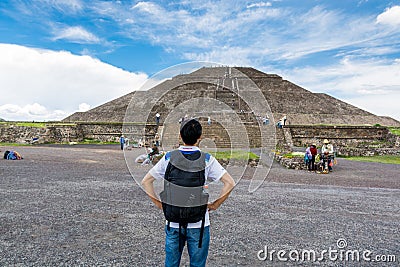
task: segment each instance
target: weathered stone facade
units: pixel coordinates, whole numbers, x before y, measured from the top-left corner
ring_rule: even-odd
[[[399,137],[392,134],[387,127],[377,126],[338,126],[304,125],[286,125],[281,131],[286,133],[286,135],[280,139],[280,145],[286,149],[282,150],[290,151],[292,147],[306,147],[314,142],[319,147],[321,147],[324,139],[327,139],[334,145],[337,155],[342,156],[362,156],[385,155],[395,155],[400,154]],[[289,135],[290,140],[286,139]]]
[[[222,85],[220,81],[230,73],[233,79],[238,79],[238,87],[242,93],[248,89],[250,84],[242,79],[244,75],[254,85],[258,87],[267,101],[271,111],[274,121],[279,120],[283,115],[287,115],[289,125],[316,125],[321,124],[344,125],[373,125],[378,124],[388,126],[400,126],[398,121],[388,117],[378,116],[323,93],[313,93],[275,74],[267,74],[252,68],[237,67],[235,68],[223,67],[202,68],[189,74],[179,75],[158,85],[147,91],[136,91],[111,101],[86,112],[76,113],[63,120],[67,122],[86,121],[98,121],[123,122],[130,101],[141,103],[145,107],[153,107],[150,118],[154,117],[155,113],[159,112],[164,119],[172,109],[190,98],[200,97],[215,99],[224,103],[229,106],[238,113],[242,110],[250,112],[252,103],[246,103],[239,92],[231,89],[227,84]],[[151,97],[155,91],[162,96],[159,100]]]

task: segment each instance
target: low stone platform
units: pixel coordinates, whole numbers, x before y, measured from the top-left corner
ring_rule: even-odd
[[[24,156],[24,160],[18,161],[0,160],[0,266],[162,266],[164,257],[163,243],[164,237],[164,222],[162,212],[156,209],[131,176],[126,166],[123,154],[117,146],[52,146],[12,147]],[[347,249],[372,251],[371,256],[382,255],[397,255],[397,263],[385,263],[381,266],[397,266],[400,258],[400,248],[398,244],[400,237],[400,165],[354,162],[340,159],[332,174],[325,175],[285,169],[278,164],[274,164],[266,180],[255,193],[248,193],[249,177],[240,180],[228,201],[218,210],[211,214],[211,243],[207,266],[277,266],[312,265],[312,262],[280,262],[275,256],[274,261],[260,261],[256,254],[267,246],[271,250],[315,250],[319,252],[330,248],[337,249],[337,240],[346,239]],[[313,264],[324,266],[375,266],[376,263],[362,261],[358,262],[332,261],[326,259]],[[185,251],[181,266],[188,266],[188,257]],[[232,174],[236,181],[241,170],[232,169]],[[143,167],[141,175],[147,171],[148,167]],[[3,152],[10,147],[0,147]]]

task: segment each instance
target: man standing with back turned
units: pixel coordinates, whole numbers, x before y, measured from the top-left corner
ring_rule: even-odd
[[[166,255],[165,266],[179,266],[184,245],[187,244],[190,261],[190,266],[205,266],[208,252],[210,237],[209,227],[210,223],[209,216],[209,211],[215,210],[227,199],[235,184],[233,179],[214,157],[209,154],[202,152],[196,145],[202,134],[202,126],[197,120],[193,119],[181,123],[180,135],[184,143],[179,149],[167,153],[145,176],[142,181],[142,186],[153,202],[159,209],[163,209],[166,219],[165,234],[166,232],[165,249]],[[208,194],[204,190],[206,180],[219,181],[223,183],[219,198],[211,203],[208,203]],[[153,183],[155,180],[164,179],[164,190],[160,195],[162,202],[155,194]]]

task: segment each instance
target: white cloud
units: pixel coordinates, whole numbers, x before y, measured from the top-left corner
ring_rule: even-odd
[[[221,62],[232,62],[231,53],[225,53],[228,57],[224,59],[220,54],[227,46],[235,50],[247,50],[247,53],[240,53],[240,62],[235,63],[260,61],[291,62],[322,52],[341,49],[340,53],[353,53],[353,51],[378,52],[396,42],[396,37],[390,29],[385,29],[374,23],[375,16],[363,16],[338,9],[329,9],[324,6],[318,5],[313,7],[306,12],[302,9],[283,7],[272,8],[272,1],[263,1],[245,4],[241,3],[234,5],[229,1],[223,1],[213,2],[186,1],[168,5],[157,2],[139,2],[129,9],[122,5],[103,4],[95,10],[116,21],[125,35],[134,39],[145,39],[154,44],[162,45],[166,50],[175,52],[189,59],[198,58]]]
[[[208,52],[200,53],[185,53],[184,55],[187,59],[195,61],[220,62],[222,64],[234,66],[253,66],[255,62],[250,60],[249,56],[252,52],[248,49],[250,48],[231,47],[221,47],[219,51],[216,49]]]
[[[90,109],[90,105],[86,103],[83,103],[79,104],[79,106],[78,111],[81,112],[85,112],[89,110]]]
[[[76,26],[72,27],[67,27],[62,29],[58,29],[54,31],[54,35],[53,40],[59,40],[61,39],[77,43],[99,43],[100,39],[96,36],[80,26]]]
[[[161,8],[157,5],[151,2],[138,2],[137,4],[132,7],[132,9],[137,9],[143,12],[146,12],[155,15],[159,15],[163,12],[162,8]]]
[[[26,120],[24,121],[37,120],[45,121],[54,120],[60,120],[68,115],[67,113],[61,110],[57,110],[49,111],[43,106],[37,103],[29,104],[23,106],[11,104],[0,105],[0,116],[4,119],[11,120]]]
[[[74,13],[82,10],[83,9],[83,5],[82,1],[78,0],[40,0],[40,2],[42,2],[46,5],[52,6],[53,7],[60,11],[64,12],[68,11]]]
[[[285,13],[283,10],[268,8],[247,8],[244,4],[233,5],[228,1],[210,2],[188,1],[180,5],[176,4],[179,8],[152,2],[138,2],[128,10],[124,6],[104,4],[104,3],[94,9],[104,16],[108,16],[119,24],[124,35],[135,39],[142,38],[169,48],[172,47],[179,47],[178,51],[186,52],[198,48],[208,50],[208,49],[217,48],[230,43],[248,43],[265,35],[259,34],[261,24],[269,19],[276,19]],[[268,1],[254,4],[257,6],[268,6]],[[269,30],[267,26],[264,30]],[[250,36],[253,31],[255,33]]]
[[[88,56],[79,56],[63,51],[40,50],[11,44],[0,44],[0,96],[0,117],[9,120],[23,120],[28,119],[43,120],[60,119],[77,110],[78,105],[85,103],[93,107],[128,93],[139,88],[143,82],[147,80],[147,75],[142,73],[132,73],[115,67]],[[85,108],[84,104],[80,108]]]
[[[400,110],[398,102],[398,99],[400,99],[400,91],[396,91],[389,95],[385,94],[377,95],[360,95],[356,97],[352,97],[344,98],[343,100],[356,106],[363,109],[378,115],[385,116],[389,116],[400,121]]]
[[[394,26],[399,26],[400,24],[400,6],[394,6],[392,7],[387,9],[382,13],[377,16],[376,21],[378,24],[382,24]]]
[[[247,7],[247,8],[262,7],[268,7],[272,6],[272,3],[270,2],[259,2],[257,3],[248,4]]]
[[[347,57],[337,64],[320,67],[311,67],[299,68],[287,71],[283,70],[279,70],[276,72],[283,74],[284,78],[314,92],[323,92],[356,105],[366,110],[379,115],[388,115],[400,121],[400,109],[397,103],[400,95],[400,66],[399,62],[395,60],[390,61],[382,60],[380,61],[372,60],[357,61]]]

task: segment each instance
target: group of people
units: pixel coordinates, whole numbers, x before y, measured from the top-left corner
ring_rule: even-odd
[[[318,152],[317,145],[314,143],[307,147],[305,154],[305,162],[309,171],[316,171],[317,169],[317,164],[321,163],[322,164],[326,162],[328,167],[328,171],[331,172],[332,170],[333,163],[334,159],[334,150],[333,146],[328,139],[323,140],[323,145],[321,148],[321,154],[318,154]]]

